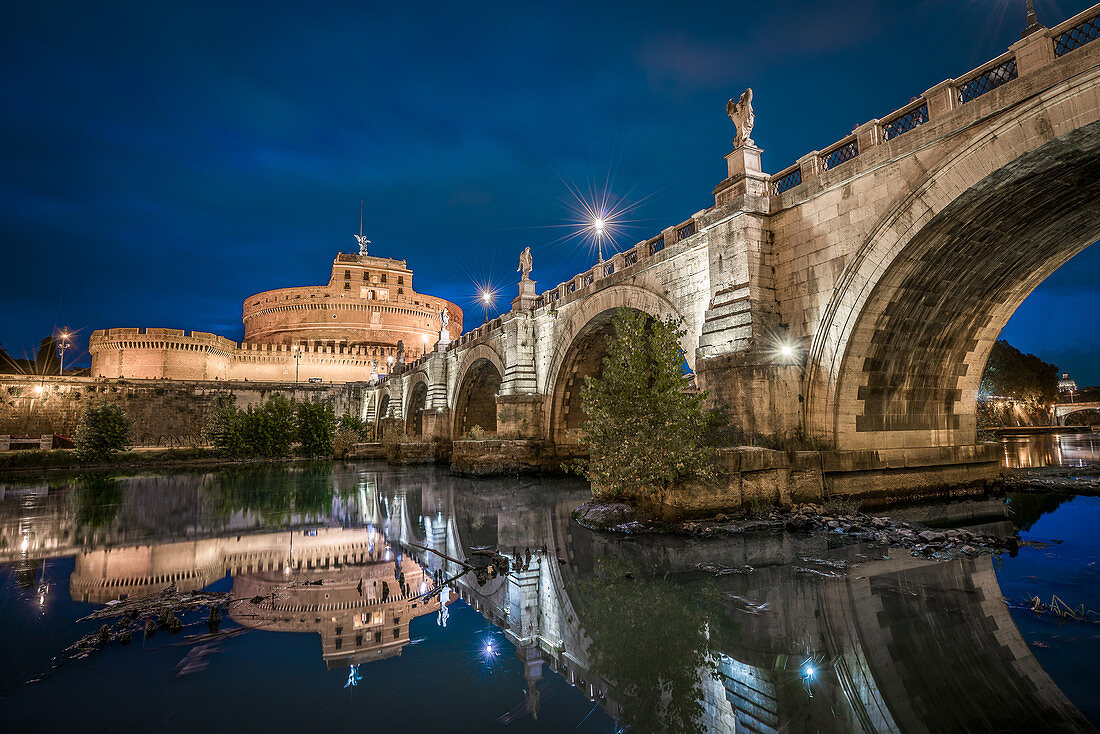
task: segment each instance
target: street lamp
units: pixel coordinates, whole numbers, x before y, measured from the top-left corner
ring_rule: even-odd
[[[493,305],[495,294],[493,291],[487,288],[482,288],[479,294],[479,299],[483,307],[485,324],[488,322],[488,310]]]
[[[388,365],[387,370],[387,374],[392,374],[394,359],[395,358],[391,355],[387,357],[387,363]]]
[[[593,219],[591,226],[593,230],[594,230],[598,246],[598,262],[602,263],[604,260],[602,253],[602,241],[604,237],[607,223],[603,217],[598,216]]]
[[[301,349],[300,345],[295,344],[292,349],[294,358],[296,362],[296,371],[295,382],[297,383],[299,380],[300,354]]]
[[[64,329],[59,335],[57,342],[57,349],[59,357],[59,374],[63,376],[64,364],[64,352],[71,346],[70,337],[71,335]]]

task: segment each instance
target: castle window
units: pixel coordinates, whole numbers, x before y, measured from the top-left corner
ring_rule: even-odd
[[[387,281],[387,277],[386,273],[382,273],[380,276],[380,282],[382,283],[386,283]]]
[[[345,270],[344,273],[344,280],[351,280],[351,271],[349,270]]]
[[[345,282],[344,285],[344,290],[349,290],[350,292],[350,282]]]
[[[398,285],[403,285],[404,283],[404,281],[403,276],[398,275]]]
[[[363,280],[365,281],[369,281],[369,272],[367,271],[363,271]]]
[[[403,288],[398,288],[398,294],[401,295],[404,293]]]

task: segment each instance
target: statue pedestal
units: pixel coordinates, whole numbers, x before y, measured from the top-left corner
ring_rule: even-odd
[[[768,175],[762,172],[761,155],[763,151],[751,144],[739,146],[726,156],[728,171],[728,176],[715,191],[716,195],[720,192],[727,197],[745,194],[756,196],[768,196]]]
[[[536,282],[529,279],[519,281],[519,295],[512,302],[512,311],[527,311],[533,308],[537,298],[535,286]]]

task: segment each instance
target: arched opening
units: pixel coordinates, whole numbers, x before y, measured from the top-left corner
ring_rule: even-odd
[[[1034,288],[1066,261],[1100,237],[1100,123],[1090,123],[1024,153],[968,187],[919,227],[913,227],[872,279],[873,287],[852,320],[839,369],[831,428],[839,448],[950,446],[976,442],[976,400],[983,369],[1002,327]]]
[[[454,437],[463,438],[476,427],[490,434],[495,434],[497,427],[497,411],[496,396],[499,391],[502,380],[501,372],[490,360],[482,358],[473,362],[464,375],[455,405]]]
[[[377,434],[379,440],[383,439],[384,427],[383,419],[387,417],[389,412],[391,400],[388,394],[381,398],[378,411],[376,418]]]
[[[613,319],[618,309],[606,309],[589,320],[573,339],[558,370],[553,390],[550,423],[550,439],[557,445],[575,445],[581,441],[583,424],[589,419],[582,408],[581,391],[587,377],[597,378],[602,375],[608,340],[614,337]],[[650,324],[655,319],[648,313]]]
[[[420,437],[423,433],[423,411],[426,405],[427,389],[427,384],[421,381],[415,384],[410,395],[406,413],[406,434],[410,437]]]

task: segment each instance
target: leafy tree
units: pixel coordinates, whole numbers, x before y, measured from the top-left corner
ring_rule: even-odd
[[[1002,339],[994,344],[984,370],[979,390],[978,421],[982,426],[1014,424],[1024,416],[1030,424],[1043,424],[1049,421],[1048,407],[1058,396],[1058,370],[1056,366],[1046,362],[1034,355],[1021,352]]]
[[[343,431],[351,431],[357,434],[361,437],[363,436],[366,428],[366,423],[359,417],[349,412],[345,412],[339,419],[338,430]]]
[[[103,402],[94,402],[86,407],[81,414],[73,440],[79,456],[83,461],[96,461],[109,460],[130,444],[131,421],[121,407],[116,404]]]
[[[291,444],[297,434],[295,422],[295,404],[281,394],[275,394],[261,405],[250,405],[245,412],[235,406],[235,397],[231,395],[219,395],[212,406],[204,433],[214,446],[232,458],[278,458],[289,454]]]
[[[576,466],[577,471],[588,479],[596,496],[611,498],[641,498],[657,496],[678,481],[691,477],[708,478],[712,474],[710,452],[703,440],[708,421],[702,407],[706,394],[686,390],[682,373],[683,357],[678,343],[685,333],[674,320],[656,321],[637,311],[620,308],[613,319],[614,337],[609,339],[600,377],[586,377],[581,393],[582,406],[589,419],[582,432],[590,457]]]
[[[297,435],[302,448],[302,452],[309,456],[317,457],[322,456],[331,456],[333,452],[333,437],[336,426],[336,419],[332,405],[328,402],[303,402],[296,405],[296,421]]]
[[[295,413],[294,403],[284,396],[276,393],[260,406],[250,405],[243,417],[243,432],[245,448],[249,456],[265,458],[279,458],[288,454],[296,433],[294,417]]]
[[[216,396],[210,410],[204,430],[204,436],[213,446],[229,456],[244,456],[244,446],[242,412],[236,406],[236,396],[229,393],[223,393]]]

